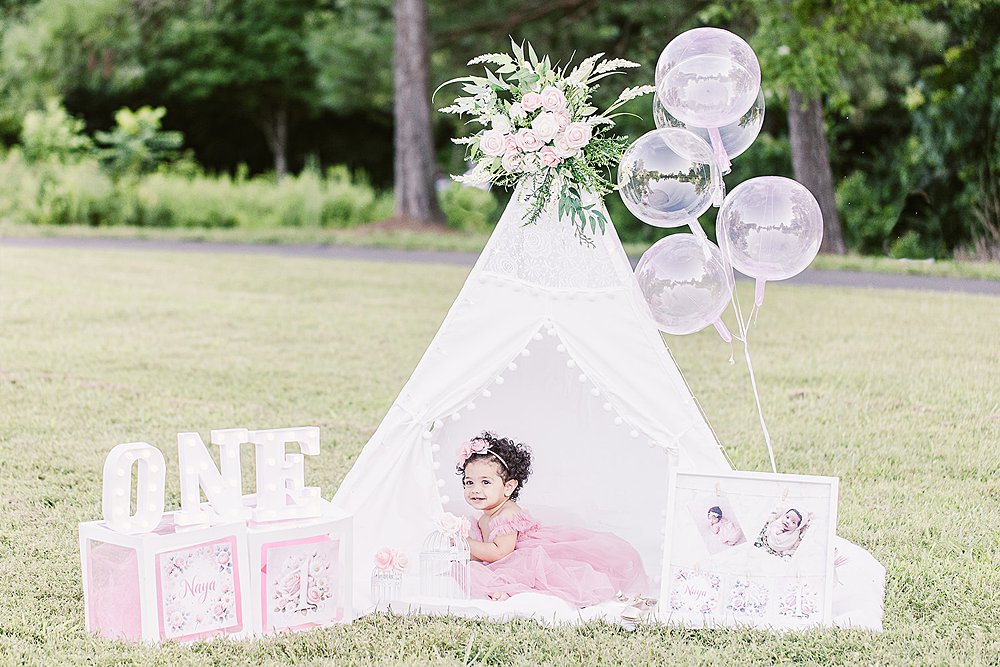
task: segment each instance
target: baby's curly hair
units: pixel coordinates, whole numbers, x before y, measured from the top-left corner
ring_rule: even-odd
[[[465,467],[469,461],[480,459],[490,459],[495,465],[504,482],[516,479],[518,483],[510,496],[511,500],[517,500],[519,494],[531,472],[531,451],[524,443],[518,443],[511,439],[500,437],[489,431],[485,431],[471,439],[486,442],[490,451],[481,453],[475,452],[462,464],[456,467],[456,471],[459,476],[465,476]]]

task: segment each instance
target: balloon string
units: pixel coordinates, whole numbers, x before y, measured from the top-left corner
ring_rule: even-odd
[[[728,156],[728,153],[723,142],[719,128],[713,127],[708,129],[711,144],[715,157],[715,161],[722,174],[728,174],[731,170],[731,162]]]
[[[776,465],[771,438],[765,422],[760,398],[748,344],[748,329],[751,319],[755,318],[759,309],[755,302],[748,316],[744,321],[741,305],[734,281],[733,288],[731,294],[731,299],[737,319],[740,335],[739,339],[743,344],[745,356],[760,423],[768,452],[773,473],[777,474]],[[727,253],[726,260],[730,260]]]

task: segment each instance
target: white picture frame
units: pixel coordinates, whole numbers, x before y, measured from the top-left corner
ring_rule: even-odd
[[[706,627],[735,625],[774,629],[799,630],[832,624],[832,600],[834,577],[834,539],[837,519],[838,477],[747,472],[699,473],[675,471],[670,473],[663,562],[658,616],[662,622],[690,627]]]

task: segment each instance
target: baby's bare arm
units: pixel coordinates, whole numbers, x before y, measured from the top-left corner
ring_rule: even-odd
[[[517,537],[517,532],[498,536],[491,542],[483,542],[469,539],[470,552],[473,559],[488,563],[494,562],[510,554],[515,548]]]

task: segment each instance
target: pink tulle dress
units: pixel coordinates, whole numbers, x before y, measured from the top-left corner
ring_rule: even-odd
[[[470,565],[471,595],[475,598],[496,598],[527,592],[539,592],[554,595],[580,608],[616,598],[618,593],[635,594],[646,593],[647,579],[639,554],[629,543],[613,534],[566,526],[543,526],[524,512],[491,521],[488,542],[503,534],[517,533],[516,549],[505,557],[492,563],[473,561]],[[484,540],[477,521],[471,521],[470,539]]]

